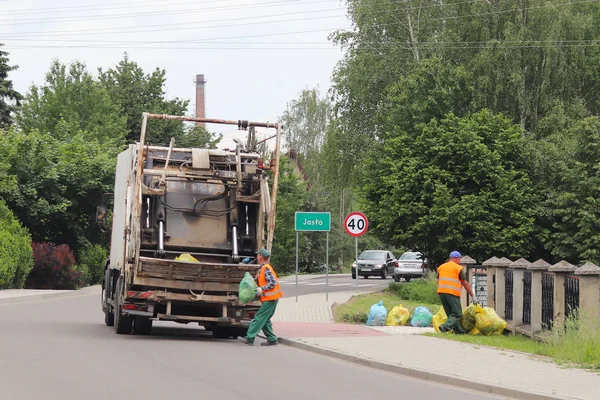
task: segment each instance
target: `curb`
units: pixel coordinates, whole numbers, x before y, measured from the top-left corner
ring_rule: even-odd
[[[323,348],[292,340],[279,337],[278,339],[281,344],[291,347],[334,358],[375,369],[383,371],[407,376],[435,383],[448,385],[480,392],[501,396],[523,400],[552,400],[565,399],[561,397],[555,397],[531,393],[526,392],[514,389],[510,389],[500,386],[476,382],[463,378],[437,373],[376,361],[370,360],[349,354]]]
[[[38,294],[24,295],[26,296],[9,297],[0,299],[0,305],[7,304],[13,304],[22,303],[45,300],[86,296],[95,295],[97,294],[90,291],[84,291],[86,290],[82,289],[66,292],[52,293]]]

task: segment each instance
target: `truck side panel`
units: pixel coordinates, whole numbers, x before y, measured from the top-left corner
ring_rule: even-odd
[[[133,166],[133,156],[135,153],[135,145],[130,145],[128,149],[120,153],[118,156],[115,179],[114,196],[114,209],[112,217],[112,231],[110,251],[110,268],[123,270],[125,254],[126,232],[127,223],[130,213],[128,210],[131,204],[127,204],[127,196],[129,183]]]

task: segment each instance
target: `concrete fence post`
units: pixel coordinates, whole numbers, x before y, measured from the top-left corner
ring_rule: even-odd
[[[524,283],[524,272],[531,263],[524,258],[520,258],[509,265],[509,269],[511,269],[513,273],[513,301],[512,305],[513,309],[512,314],[512,320],[508,324],[510,330],[515,333],[517,327],[523,325]]]
[[[576,267],[564,260],[563,260],[549,267],[548,271],[555,273],[554,286],[554,314],[553,323],[564,327],[565,319],[565,276],[572,273],[576,270]]]
[[[498,315],[502,318],[506,320],[506,311],[505,307],[506,303],[506,296],[505,273],[507,268],[512,262],[509,258],[502,257],[495,263],[496,277],[496,311]]]
[[[499,260],[497,257],[493,256],[493,257],[483,262],[482,265],[486,267],[487,279],[487,305],[497,311],[496,300],[496,290],[495,283],[497,286],[497,281],[496,270],[495,266]]]
[[[544,272],[546,272],[551,265],[542,259],[540,259],[530,265],[526,268],[531,271],[532,275],[531,288],[531,318],[530,329],[528,333],[531,337],[542,331],[542,276]]]
[[[600,294],[599,290],[600,278],[600,268],[591,262],[588,262],[575,270],[575,275],[579,277],[579,307],[582,315],[587,322],[597,326],[600,321]]]
[[[474,265],[477,263],[474,259],[467,255],[466,255],[461,258],[460,263],[461,266],[465,267],[466,277],[467,282],[472,282],[473,270],[470,266]],[[461,290],[461,304],[463,308],[467,307],[469,302],[468,293],[467,295],[466,290]]]

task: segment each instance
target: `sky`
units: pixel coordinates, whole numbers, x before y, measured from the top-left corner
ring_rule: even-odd
[[[206,117],[211,118],[276,122],[285,109],[288,102],[296,98],[303,89],[319,86],[322,94],[329,90],[332,71],[344,53],[327,39],[334,30],[350,28],[345,6],[340,0],[111,0],[106,1],[96,0],[0,0],[0,41],[9,55],[11,65],[18,65],[19,69],[9,75],[18,91],[25,94],[32,83],[41,85],[53,59],[66,63],[77,60],[86,64],[90,72],[96,74],[98,67],[105,69],[113,67],[122,59],[125,52],[148,73],[157,67],[166,69],[166,94],[170,98],[190,99],[190,116],[195,112],[195,74],[204,74],[206,81]],[[207,125],[210,131],[222,133],[224,137],[220,147],[233,147],[233,137],[245,138],[245,133],[237,131],[237,127]],[[256,138],[272,134],[261,129]]]

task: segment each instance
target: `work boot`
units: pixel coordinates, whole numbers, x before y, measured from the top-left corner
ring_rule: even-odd
[[[253,343],[255,342],[251,341],[245,337],[243,337],[239,336],[237,339],[247,345],[252,346],[255,344]]]
[[[277,340],[273,341],[266,341],[261,343],[260,345],[263,346],[272,346],[277,345],[279,344]]]

